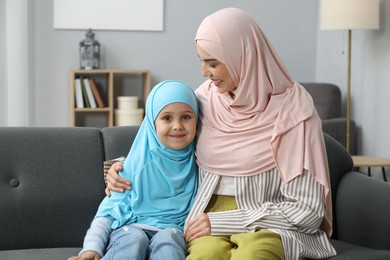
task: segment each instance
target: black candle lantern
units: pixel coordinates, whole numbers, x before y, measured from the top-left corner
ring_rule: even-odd
[[[87,70],[94,69],[98,69],[99,67],[100,53],[100,43],[94,39],[94,35],[95,35],[91,29],[89,29],[86,33],[86,38],[80,42],[79,46],[80,52],[80,65],[81,69],[85,69]]]

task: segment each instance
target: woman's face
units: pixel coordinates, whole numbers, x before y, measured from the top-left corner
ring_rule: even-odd
[[[236,86],[228,71],[226,65],[216,59],[209,54],[196,43],[198,55],[201,59],[202,65],[201,72],[202,70],[202,76],[207,77],[211,80],[219,92],[223,94],[228,93],[236,89]]]

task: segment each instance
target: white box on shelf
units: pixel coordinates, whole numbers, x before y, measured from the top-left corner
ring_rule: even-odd
[[[115,112],[115,125],[118,126],[138,125],[142,124],[144,109],[140,108],[138,109],[124,110],[116,109]]]
[[[119,96],[117,97],[118,105],[118,109],[122,111],[128,111],[138,109],[138,96]]]

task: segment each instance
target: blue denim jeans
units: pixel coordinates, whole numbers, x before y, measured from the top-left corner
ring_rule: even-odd
[[[175,229],[163,229],[159,231],[154,231],[142,229],[131,224],[130,226],[125,226],[113,231],[110,237],[110,241],[105,255],[101,260],[112,260],[116,259],[121,260],[143,260],[147,259],[178,260],[182,259],[185,260],[186,256],[186,243],[184,239],[183,234]]]

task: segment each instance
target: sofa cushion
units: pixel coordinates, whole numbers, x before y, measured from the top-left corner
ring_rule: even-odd
[[[78,255],[82,248],[48,248],[46,249],[30,249],[14,250],[10,250],[0,251],[0,259],[9,260],[65,260],[72,256]]]
[[[335,240],[331,239],[331,243],[334,247],[337,253],[338,254],[334,257],[329,258],[329,260],[379,260],[390,259],[390,250],[379,250],[350,244],[339,240]]]
[[[96,128],[40,127],[0,127],[0,134],[0,198],[0,250],[70,247],[81,247],[86,232],[104,194],[103,163],[103,148],[100,130]]]

